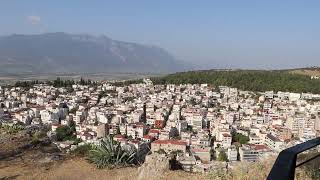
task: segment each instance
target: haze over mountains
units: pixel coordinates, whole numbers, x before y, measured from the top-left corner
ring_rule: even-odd
[[[2,74],[9,73],[19,74],[28,73],[86,73],[109,72],[136,72],[167,73],[192,69],[192,66],[176,59],[169,53],[163,49],[158,47],[138,44],[113,40],[105,36],[78,35],[63,33],[48,33],[37,35],[13,35],[0,37],[0,71]]]

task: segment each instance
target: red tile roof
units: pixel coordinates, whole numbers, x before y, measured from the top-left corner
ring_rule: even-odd
[[[154,138],[152,136],[148,135],[144,135],[143,137],[144,139],[148,139],[152,140]]]
[[[226,133],[221,134],[225,137],[231,137],[231,135]]]
[[[270,149],[265,145],[255,145],[254,148],[256,150],[264,150],[269,151]]]
[[[178,145],[182,145],[186,146],[188,144],[184,141],[178,140],[157,140],[152,143],[159,144],[169,144]]]
[[[124,135],[120,134],[118,134],[113,137],[117,138],[124,138]]]
[[[146,125],[142,122],[137,122],[134,124],[138,127],[144,127]]]
[[[150,128],[149,133],[160,133],[160,131],[156,129],[151,129]]]
[[[137,144],[141,143],[140,142],[139,140],[135,139],[134,139],[130,141],[130,143]]]
[[[128,140],[125,138],[120,138],[115,141],[122,142],[126,142]]]

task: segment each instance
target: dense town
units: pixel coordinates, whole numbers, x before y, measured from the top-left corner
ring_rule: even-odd
[[[99,82],[88,85],[74,84],[70,87],[57,87],[44,83],[35,84],[28,88],[16,86],[6,87],[0,87],[0,123],[2,127],[44,127],[48,128],[47,134],[60,149],[67,152],[85,144],[99,144],[100,140],[108,136],[120,143],[122,148],[130,149],[143,157],[152,153],[166,154],[175,153],[177,160],[185,171],[193,171],[204,172],[213,167],[218,162],[226,162],[230,166],[236,162],[243,161],[254,162],[277,154],[282,150],[319,136],[320,128],[320,94],[284,92],[252,92],[224,86],[204,84],[156,85],[149,79],[144,79],[142,83],[125,85],[117,85],[111,82]],[[75,126],[75,132],[61,136],[61,128]]]

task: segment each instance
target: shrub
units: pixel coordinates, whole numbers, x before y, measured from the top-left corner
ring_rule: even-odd
[[[88,160],[92,163],[93,163],[99,168],[108,168],[121,167],[128,166],[134,164],[135,157],[136,153],[131,151],[122,149],[122,148],[119,142],[114,141],[110,136],[107,137],[101,140],[100,145],[97,146],[89,151],[89,155]]]
[[[227,155],[224,151],[221,151],[218,156],[218,160],[221,161],[227,161],[228,160]]]
[[[56,130],[57,140],[60,141],[72,140],[76,140],[76,136],[74,135],[76,131],[75,126],[75,124],[72,120],[70,124],[71,125],[66,126],[62,126],[57,128]]]
[[[37,131],[33,133],[32,136],[32,142],[30,143],[34,144],[37,144],[40,140],[41,139],[47,136],[45,131]]]
[[[71,152],[71,153],[75,155],[85,157],[83,156],[88,156],[90,151],[91,150],[95,147],[94,146],[90,144],[83,144],[85,145],[81,145],[79,146]]]
[[[6,133],[11,134],[15,134],[20,131],[25,129],[24,128],[22,125],[15,124],[11,126],[9,125],[3,125],[2,127]]]

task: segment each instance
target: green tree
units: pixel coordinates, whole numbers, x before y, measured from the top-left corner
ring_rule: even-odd
[[[304,92],[320,93],[320,88],[319,84],[320,80],[311,80],[309,76],[296,74],[293,74],[287,71],[262,71],[248,70],[226,71],[209,71],[195,71],[178,73],[172,74],[162,77],[156,77],[150,79],[156,84],[167,84],[171,83],[175,84],[200,83],[206,83],[217,86],[223,85],[237,88],[245,90],[256,91],[265,91],[270,90],[277,91]]]
[[[235,133],[231,135],[234,136],[232,138],[234,142],[239,142],[241,144],[247,144],[249,141],[250,140],[248,136],[245,136],[239,133]]]
[[[58,127],[56,130],[56,134],[57,138],[58,141],[75,140],[76,140],[76,134],[75,136],[76,131],[75,122],[71,121],[69,125],[65,126]]]
[[[227,161],[228,159],[227,155],[224,151],[220,151],[219,155],[218,156],[218,160],[221,161]]]

